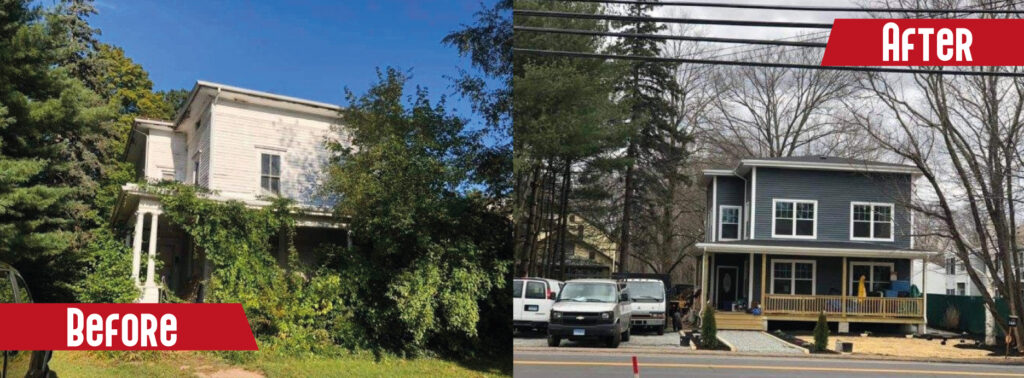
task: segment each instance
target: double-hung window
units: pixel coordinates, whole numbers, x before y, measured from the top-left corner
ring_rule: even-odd
[[[894,271],[894,264],[890,262],[850,262],[850,293],[857,293],[860,278],[864,276],[865,282],[865,288],[868,292],[872,292],[889,288],[891,275]]]
[[[722,205],[720,209],[719,240],[738,240],[740,232],[740,223],[741,206],[730,206]]]
[[[815,295],[815,285],[816,263],[812,260],[772,260],[772,267],[771,294],[804,295]]]
[[[280,155],[275,154],[261,153],[261,188],[266,192],[276,194],[280,194]]]
[[[851,202],[851,240],[878,240],[893,241],[893,204],[889,203],[875,203]]]
[[[809,200],[793,200],[775,199],[773,202],[773,237],[788,238],[816,238],[817,208],[817,201]]]

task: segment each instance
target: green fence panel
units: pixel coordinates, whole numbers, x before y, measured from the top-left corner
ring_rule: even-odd
[[[967,332],[974,335],[984,335],[985,327],[985,310],[984,299],[979,296],[965,296],[934,294],[927,294],[927,303],[926,314],[928,326],[941,329],[958,332]],[[1003,318],[1009,314],[1008,306],[1004,299],[996,298],[996,310]],[[949,324],[952,319],[946,320],[947,313],[954,309],[958,315],[958,320],[955,325]],[[996,335],[1001,337],[1002,333],[996,326]]]

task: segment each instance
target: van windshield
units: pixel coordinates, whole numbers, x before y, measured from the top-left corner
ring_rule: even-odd
[[[659,282],[627,282],[626,284],[632,299],[638,302],[659,302],[663,301],[665,296],[663,284]]]
[[[615,285],[610,283],[573,283],[571,282],[566,284],[559,295],[558,301],[591,302],[603,302],[612,303],[617,302]]]

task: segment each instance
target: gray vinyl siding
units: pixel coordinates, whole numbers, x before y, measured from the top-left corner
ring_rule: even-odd
[[[744,190],[743,181],[735,177],[721,176],[717,178],[717,201],[715,218],[720,218],[721,213],[720,209],[722,205],[731,206],[743,206]],[[713,219],[712,225],[717,231],[718,223],[718,219]],[[744,220],[742,218],[742,209],[741,212],[741,227]],[[720,239],[720,235],[716,235],[716,239]]]
[[[705,236],[704,238],[706,242],[713,242],[712,235],[712,226],[714,223],[712,219],[713,215],[711,210],[713,207],[713,193],[712,188],[714,187],[713,178],[708,184],[706,188],[706,204],[705,211],[706,215],[705,224]]]
[[[818,200],[816,241],[850,241],[850,220],[851,202],[882,202],[894,204],[894,241],[872,241],[867,243],[890,245],[899,248],[909,248],[910,219],[908,210],[903,206],[910,196],[911,176],[906,174],[873,173],[869,174],[854,172],[801,170],[769,168],[760,167],[757,171],[755,217],[755,239],[772,239],[773,199]]]

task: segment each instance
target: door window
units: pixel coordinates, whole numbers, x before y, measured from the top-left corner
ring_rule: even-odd
[[[524,282],[522,281],[516,280],[513,284],[513,298],[521,298],[523,293],[523,286]]]
[[[546,290],[546,286],[544,283],[535,281],[528,281],[526,288],[525,298],[530,299],[547,299]]]

